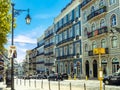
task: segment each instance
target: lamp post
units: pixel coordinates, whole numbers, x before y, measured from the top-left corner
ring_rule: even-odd
[[[26,23],[29,24],[30,24],[31,19],[29,13],[29,9],[27,10],[19,10],[21,9],[18,10],[14,9],[15,4],[13,3],[11,3],[12,9],[12,32],[11,30],[12,34],[11,41],[11,46],[15,45],[14,44],[14,19],[15,15],[19,15],[21,13],[19,12],[27,11],[28,13],[28,14],[25,19],[26,19]],[[11,90],[15,90],[14,87],[14,55],[12,55],[11,59],[10,57],[11,61]]]

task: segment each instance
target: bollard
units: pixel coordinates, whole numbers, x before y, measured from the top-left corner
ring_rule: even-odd
[[[60,90],[60,80],[58,80],[58,90]]]
[[[35,78],[34,85],[36,89],[36,80]]]
[[[84,90],[86,90],[86,84],[84,82]]]
[[[105,84],[103,84],[103,90],[105,90]]]
[[[74,80],[76,80],[76,75],[74,75]]]
[[[86,80],[88,80],[88,76],[86,74]]]
[[[41,84],[41,88],[43,88],[43,80],[42,78]]]
[[[17,76],[16,84],[18,85],[18,78]]]
[[[24,87],[25,85],[25,78],[24,80]]]
[[[49,90],[51,90],[50,85],[50,79],[49,82]]]
[[[70,84],[70,90],[72,90],[71,87],[71,81]]]
[[[29,88],[30,86],[30,78],[29,80]]]
[[[21,78],[20,80],[20,86],[21,84]]]

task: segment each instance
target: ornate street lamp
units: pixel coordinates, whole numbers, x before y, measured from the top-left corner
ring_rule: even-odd
[[[26,23],[29,24],[30,24],[31,19],[29,13],[29,8],[28,10],[14,9],[15,4],[13,3],[11,4],[12,8],[12,33],[11,42],[11,46],[15,45],[14,44],[14,17],[20,14],[20,12],[22,12],[27,11],[28,13],[28,14],[25,19],[26,19]],[[14,55],[12,55],[11,59],[10,57],[11,61],[11,90],[15,90],[14,87]]]

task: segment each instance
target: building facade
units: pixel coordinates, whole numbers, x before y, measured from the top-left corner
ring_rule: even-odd
[[[44,42],[45,44],[44,39],[44,35],[43,35],[37,39],[37,50],[36,63],[36,70],[38,74],[40,73],[44,73],[45,71],[45,64],[44,66],[45,61],[44,48]]]
[[[46,68],[46,72],[48,76],[49,74],[50,73],[55,72],[55,51],[54,53],[55,49],[55,44],[54,31],[54,25],[51,25],[50,28],[49,26],[47,30],[45,30],[44,35],[45,35],[44,40],[45,41],[44,48],[45,62],[45,64],[44,64]]]
[[[76,74],[78,78],[79,77],[83,76],[82,75],[82,50],[81,46],[82,48],[81,38],[82,40],[81,35],[81,25],[80,4],[79,0],[73,0],[75,1],[71,1],[65,8],[62,9],[60,14],[56,17],[54,21],[55,26],[55,30],[56,36],[55,34],[56,40],[56,52],[55,50],[56,56],[56,72],[59,73],[66,73],[71,75]]]
[[[120,28],[120,12],[120,0],[82,0],[81,6],[82,26],[83,50],[83,68],[84,70],[83,75],[92,78],[97,78],[98,76],[99,69],[100,63],[102,64],[103,74],[104,75],[108,75],[115,72],[119,69],[120,64]],[[93,51],[96,48],[104,48],[105,50],[105,54],[102,54],[101,57],[101,62],[99,62],[99,56],[94,54]],[[119,30],[117,30],[118,28]]]

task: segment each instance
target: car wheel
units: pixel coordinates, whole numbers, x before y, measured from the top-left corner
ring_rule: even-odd
[[[109,81],[107,80],[105,80],[105,84],[108,85],[109,83]]]

